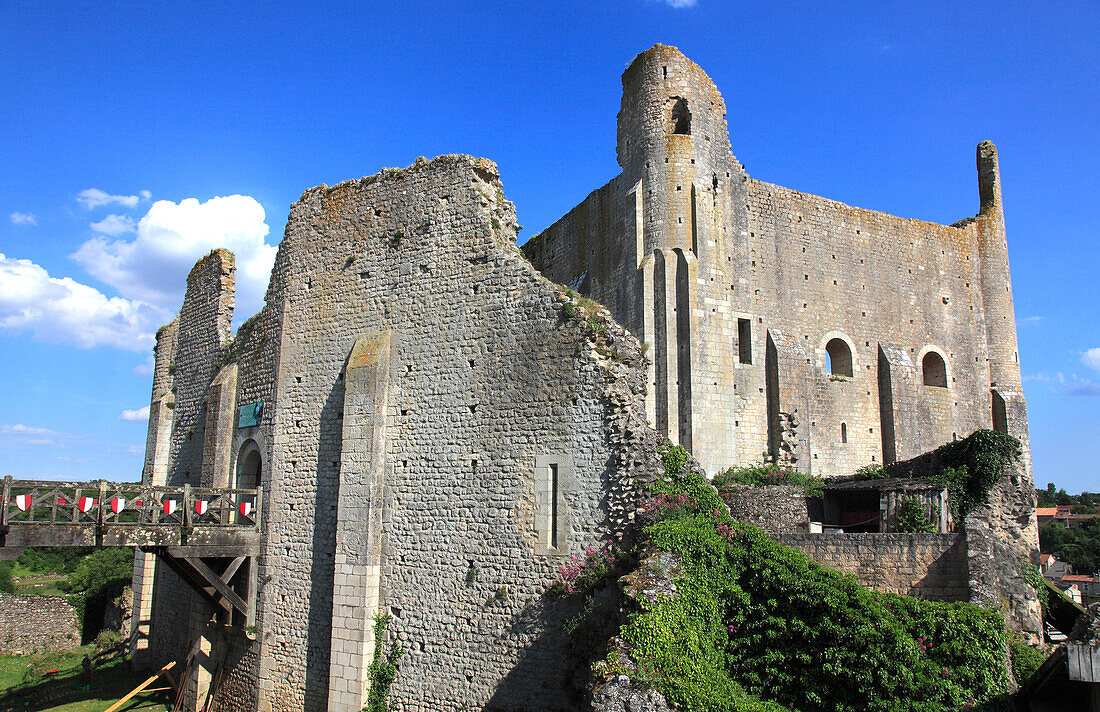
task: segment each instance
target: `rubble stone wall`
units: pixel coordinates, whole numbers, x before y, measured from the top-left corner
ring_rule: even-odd
[[[75,610],[64,596],[17,595],[0,593],[0,654],[28,654],[34,652],[72,649],[80,645],[81,635]]]

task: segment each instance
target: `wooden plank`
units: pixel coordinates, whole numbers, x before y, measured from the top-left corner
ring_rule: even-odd
[[[247,557],[243,556],[239,556],[227,566],[226,570],[220,575],[221,580],[228,584],[234,575],[239,569]]]
[[[244,542],[239,544],[207,545],[171,545],[164,547],[167,554],[180,558],[236,558],[242,556],[255,556],[259,554],[259,543]]]
[[[176,665],[175,661],[170,661],[156,674],[150,677],[117,702],[109,707],[105,712],[114,712],[121,707],[132,698],[144,690],[169,670]]]

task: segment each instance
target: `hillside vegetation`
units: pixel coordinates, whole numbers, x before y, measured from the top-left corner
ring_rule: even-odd
[[[1000,613],[965,603],[932,602],[870,591],[848,576],[820,567],[798,551],[782,546],[759,529],[732,520],[714,488],[698,473],[685,471],[687,454],[674,446],[664,453],[666,476],[655,484],[653,502],[637,556],[643,562],[662,562],[649,581],[635,579],[626,588],[629,610],[606,657],[595,666],[599,683],[626,674],[635,685],[656,687],[669,700],[690,711],[770,712],[785,710],[920,712],[974,709],[997,702],[1008,690],[1005,623]],[[567,572],[575,596],[590,594],[603,585],[597,576],[584,576],[608,556],[596,552]],[[574,631],[606,626],[599,606],[589,605],[569,627]]]

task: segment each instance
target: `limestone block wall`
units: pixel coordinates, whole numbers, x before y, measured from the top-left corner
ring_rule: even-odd
[[[467,157],[444,157],[362,180],[308,190],[293,207],[267,298],[278,317],[277,372],[259,628],[259,709],[352,709],[354,704],[333,692],[359,693],[353,650],[332,639],[335,618],[347,630],[347,602],[334,607],[334,593],[351,584],[335,566],[338,513],[362,474],[345,454],[349,357],[356,340],[368,334],[389,333],[389,370],[384,411],[384,440],[371,446],[381,455],[382,494],[379,609],[392,615],[389,634],[407,650],[393,693],[403,709],[569,709],[575,702],[560,681],[568,674],[565,644],[541,598],[563,557],[604,541],[627,516],[635,467],[656,467],[655,440],[631,451],[644,429],[642,359],[639,344],[597,314],[589,315],[604,326],[590,332],[563,313],[564,296],[529,265],[514,246],[515,219],[492,162]],[[352,667],[343,684],[330,687],[330,668],[335,664]],[[612,339],[616,358],[601,354],[594,340]],[[609,419],[609,403],[632,405]],[[372,611],[361,609],[354,614],[368,621]]]
[[[64,596],[14,595],[0,592],[0,654],[27,654],[35,652],[72,649],[80,645],[81,635],[75,610]]]
[[[651,349],[649,419],[656,428],[689,449],[710,473],[760,460],[763,452],[825,477],[848,474],[860,466],[909,458],[981,427],[999,426],[1027,443],[1026,410],[1021,394],[996,151],[987,141],[978,146],[980,214],[951,226],[905,219],[754,180],[731,153],[723,98],[706,74],[674,48],[659,45],[639,55],[623,75],[623,99],[619,115],[617,153],[624,172],[523,247],[534,264],[548,276],[602,302]],[[833,339],[845,345],[851,372],[830,374],[827,348]],[[924,383],[924,359],[930,353],[944,362],[943,384]],[[770,343],[776,344],[774,369],[766,362]],[[794,433],[787,427],[792,417],[800,424]]]
[[[821,565],[841,572],[853,574],[861,584],[876,590],[944,601],[970,601],[966,537],[960,534],[894,533],[826,534],[782,534],[778,538],[781,543],[799,550]]]

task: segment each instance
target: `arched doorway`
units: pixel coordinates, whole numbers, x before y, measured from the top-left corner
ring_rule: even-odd
[[[262,459],[258,448],[253,441],[249,441],[242,449],[241,455],[238,459],[238,463],[234,486],[238,489],[256,489],[259,485],[262,472]]]

